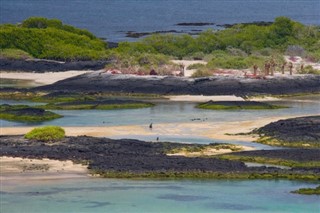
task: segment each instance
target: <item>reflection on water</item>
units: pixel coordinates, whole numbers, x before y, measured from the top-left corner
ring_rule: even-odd
[[[0,78],[0,88],[30,88],[35,87],[43,85],[38,83],[37,83],[33,80],[14,79],[12,79]]]
[[[277,147],[256,143],[243,141],[235,140],[225,140],[213,139],[199,136],[195,135],[194,136],[190,135],[186,136],[168,135],[154,136],[153,134],[152,136],[148,135],[118,135],[114,136],[108,136],[108,138],[117,139],[133,139],[145,141],[156,142],[167,142],[188,143],[200,144],[221,143],[227,143],[244,146],[252,147],[259,150],[264,149],[262,150],[281,149],[281,147]]]
[[[237,212],[302,212],[317,212],[319,208],[318,202],[319,196],[305,196],[293,194],[289,192],[299,188],[306,187],[315,187],[317,184],[297,182],[296,181],[254,180],[246,181],[232,180],[228,181],[222,180],[175,180],[169,181],[141,180],[139,181],[90,178],[86,179],[45,181],[19,183],[9,190],[7,190],[4,184],[1,194],[1,208],[3,212],[19,213],[28,206],[28,212],[58,212],[62,213],[67,212],[155,212]]]

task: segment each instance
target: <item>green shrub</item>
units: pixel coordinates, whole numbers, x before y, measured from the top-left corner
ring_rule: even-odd
[[[193,78],[208,77],[212,76],[213,75],[213,71],[210,71],[206,69],[201,69],[197,70],[197,71],[193,73],[191,77]]]
[[[301,70],[301,68],[298,70],[300,74],[313,74],[320,75],[320,70],[315,69],[310,65],[308,65]]]
[[[61,127],[55,126],[45,126],[47,127],[42,127],[36,128],[27,133],[25,136],[26,139],[31,139],[41,141],[55,141],[63,139],[65,136],[65,131]]]
[[[0,25],[0,49],[17,49],[22,50],[32,56],[38,58],[69,61],[78,60],[84,60],[101,59],[105,58],[106,43],[92,35],[92,34],[84,30],[79,29],[66,25],[62,25],[59,20],[50,20],[42,18],[34,18],[35,20],[28,19],[22,26],[6,25]]]
[[[33,58],[30,54],[22,50],[18,49],[2,49],[0,52],[0,58],[13,59],[29,59]]]
[[[204,64],[198,63],[194,63],[196,64],[192,64],[187,67],[187,69],[202,69],[206,67],[206,65]]]

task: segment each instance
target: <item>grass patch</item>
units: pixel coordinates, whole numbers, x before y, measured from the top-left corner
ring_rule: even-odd
[[[220,110],[244,110],[242,109],[249,110],[257,110],[276,109],[287,108],[287,107],[275,105],[268,104],[266,103],[251,101],[219,101],[213,102],[215,101],[208,101],[210,102],[202,103],[198,104],[196,107],[201,109]]]
[[[288,147],[297,148],[320,148],[320,143],[315,141],[300,141],[290,142],[277,139],[272,137],[267,136],[263,136],[256,140],[255,142],[264,144],[272,146]]]
[[[13,59],[29,59],[33,58],[30,54],[22,50],[18,49],[13,49],[7,48],[9,49],[1,49],[0,54],[0,58]]]
[[[277,98],[285,98],[296,97],[312,95],[319,95],[320,93],[320,92],[309,92],[305,93],[300,93],[284,94],[280,94],[274,95],[276,94],[260,95],[250,95],[247,97],[248,99],[259,98],[266,98],[270,97]]]
[[[0,119],[9,120],[9,121],[30,122],[39,122],[51,120],[58,118],[61,118],[62,116],[52,112],[41,109],[36,108],[27,106],[28,105],[12,105],[14,106],[8,105],[1,105],[0,108]]]
[[[94,100],[106,98],[112,98],[135,99],[163,99],[162,95],[154,94],[131,93],[116,93],[118,92],[110,93],[99,93],[101,92],[93,93],[83,93],[57,92],[49,93],[39,92],[35,92],[13,91],[0,91],[0,99],[9,100],[26,100],[36,102],[53,103],[68,102],[77,101]]]
[[[60,110],[90,110],[94,109],[103,110],[107,110],[126,109],[134,109],[152,107],[155,105],[151,103],[132,103],[114,104],[110,104],[90,103],[82,103],[76,104],[70,103],[53,104],[49,104],[42,106],[38,106],[43,109]]]
[[[41,141],[55,141],[63,139],[65,136],[65,131],[61,127],[55,126],[48,126],[44,127],[36,128],[27,133],[25,136],[26,139],[29,139]]]
[[[302,188],[295,191],[292,191],[292,193],[307,195],[320,195],[320,186],[319,186],[315,188]]]
[[[200,156],[205,154],[206,151],[214,150],[218,151],[222,149],[229,149],[234,152],[236,151],[240,151],[244,150],[240,147],[236,145],[230,144],[211,144],[207,145],[199,144],[189,144],[191,145],[187,145],[180,147],[174,148],[166,151],[166,154],[174,154],[178,153],[191,154],[199,153]]]
[[[130,172],[126,171],[122,172],[118,171],[101,171],[95,170],[97,171],[91,171],[92,174],[105,178],[110,178],[141,179],[139,178],[148,179],[246,179],[244,180],[253,179],[278,179],[301,180],[306,180],[311,181],[320,180],[320,175],[318,174],[308,173],[304,174],[298,173],[281,173],[273,172],[269,173],[265,172],[221,172],[199,171],[165,171],[143,172]]]
[[[46,93],[34,92],[29,92],[11,91],[1,91],[0,94],[0,99],[7,100],[24,100],[33,101],[41,96],[45,94]]]
[[[267,164],[276,165],[291,167],[298,168],[319,168],[320,166],[320,161],[314,161],[302,162],[277,158],[256,157],[251,156],[247,156],[227,155],[221,155],[217,157],[221,159],[240,161],[245,162],[259,163],[263,164]]]

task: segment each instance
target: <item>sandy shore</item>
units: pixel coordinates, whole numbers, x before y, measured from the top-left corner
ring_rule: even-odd
[[[193,75],[192,74],[197,70],[195,69],[188,69],[188,66],[195,64],[207,64],[207,62],[202,60],[172,60],[172,62],[177,64],[179,65],[183,65],[184,67],[184,75],[185,77],[189,77]]]
[[[1,78],[10,79],[28,80],[32,80],[36,82],[34,83],[45,85],[51,84],[64,79],[69,78],[83,74],[92,72],[94,71],[66,71],[64,72],[52,72],[40,73],[20,72],[0,72],[0,76]]]
[[[88,176],[88,171],[87,166],[79,164],[75,164],[71,161],[64,161],[45,159],[33,159],[6,157],[2,156],[4,157],[0,157],[0,169],[1,173],[0,177],[0,181],[15,180],[26,180],[24,179],[33,180],[45,180],[65,178],[82,178]]]
[[[181,156],[192,157],[209,156],[224,154],[235,152],[230,149],[220,149],[208,148],[200,152],[185,152],[183,151],[172,154],[168,154],[166,155],[173,156]],[[235,147],[240,149],[242,149],[238,151],[249,151],[256,150],[252,147],[236,145]]]
[[[200,136],[207,137],[212,139],[229,140],[252,141],[256,140],[256,136],[252,135],[225,135],[228,134],[233,134],[249,132],[256,128],[258,128],[275,121],[282,119],[292,118],[298,116],[285,116],[281,117],[272,117],[247,121],[231,122],[207,122],[173,123],[153,124],[153,128],[151,131],[148,125],[117,126],[93,127],[64,127],[67,136],[79,136],[84,135],[98,137],[108,137],[123,136],[127,138],[131,136],[142,136],[140,135],[148,136],[161,137],[161,135],[182,136],[186,137],[191,136]],[[35,127],[4,127],[0,131],[1,135],[12,135],[25,134]]]

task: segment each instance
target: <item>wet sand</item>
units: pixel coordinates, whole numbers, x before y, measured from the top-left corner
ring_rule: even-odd
[[[285,116],[281,117],[273,117],[248,121],[232,122],[210,122],[176,123],[167,123],[153,124],[153,128],[149,130],[149,125],[114,126],[96,127],[64,127],[67,136],[81,136],[108,137],[126,135],[136,135],[155,136],[155,137],[163,135],[191,136],[202,136],[214,139],[229,140],[252,141],[256,139],[256,135],[225,135],[229,134],[246,133],[270,123],[278,120],[296,117],[297,116]],[[18,135],[25,134],[36,127],[4,127],[0,131],[1,135]]]

